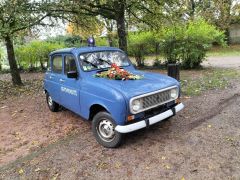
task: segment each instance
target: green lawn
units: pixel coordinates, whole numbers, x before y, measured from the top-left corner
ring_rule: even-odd
[[[236,70],[228,69],[221,69],[211,68],[209,69],[199,70],[198,75],[199,76],[190,76],[187,74],[183,72],[182,75],[181,82],[183,95],[191,96],[198,95],[207,90],[217,89],[221,89],[225,88],[229,85],[231,80],[238,79],[239,81],[240,76],[240,72]]]
[[[208,58],[210,56],[240,56],[240,45],[229,45],[231,46],[223,47],[214,47],[210,49],[207,53]],[[148,55],[144,57],[146,63],[151,62],[152,62],[156,59],[156,55]],[[160,53],[160,56],[158,56],[158,60],[159,59],[163,61],[164,61],[164,59],[162,55]],[[135,59],[134,57],[130,57],[131,61],[135,63]]]
[[[240,71],[231,69],[210,68],[203,68],[205,69],[195,70],[181,70],[180,73],[181,85],[182,95],[185,96],[194,96],[199,95],[205,91],[210,90],[217,89],[221,89],[225,88],[229,85],[231,80],[238,79],[239,82],[240,75]],[[154,69],[156,70],[145,70],[148,71],[160,73],[166,74],[166,70],[158,70]]]
[[[231,45],[227,47],[213,47],[207,54],[207,56],[240,56],[240,45]]]

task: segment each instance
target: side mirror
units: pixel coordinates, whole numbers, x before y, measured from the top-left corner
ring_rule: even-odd
[[[70,78],[75,78],[75,80],[78,76],[78,75],[77,71],[70,71],[68,72],[67,73],[67,77]]]

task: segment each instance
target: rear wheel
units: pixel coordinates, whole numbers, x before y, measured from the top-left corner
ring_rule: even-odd
[[[59,109],[59,104],[53,101],[52,97],[47,93],[46,94],[46,98],[49,109],[53,112],[57,112]]]
[[[104,147],[111,148],[118,147],[121,143],[124,135],[116,131],[115,130],[116,125],[113,119],[110,114],[104,111],[101,111],[94,116],[92,123],[92,130],[95,137],[99,144],[103,145]]]

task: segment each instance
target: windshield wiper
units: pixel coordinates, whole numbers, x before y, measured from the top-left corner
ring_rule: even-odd
[[[99,67],[95,64],[89,61],[85,60],[82,61],[92,65],[93,67],[97,68]]]
[[[107,60],[106,60],[99,58],[98,60],[102,61],[100,62],[105,62],[110,65],[112,65],[112,63]]]

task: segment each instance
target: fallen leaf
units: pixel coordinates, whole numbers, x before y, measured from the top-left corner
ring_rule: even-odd
[[[189,96],[186,96],[182,97],[182,99],[191,99],[191,97]]]
[[[16,114],[17,113],[14,113],[10,116],[14,117]]]
[[[34,170],[36,171],[34,172],[38,172],[42,169],[38,168]]]
[[[32,141],[32,143],[31,144],[35,146],[38,146],[39,144],[39,142],[37,141]]]
[[[166,170],[167,169],[170,169],[170,166],[169,165],[165,165]]]
[[[181,180],[185,180],[184,176],[183,178],[182,176]]]
[[[25,170],[21,169],[17,172],[21,175],[25,172],[23,171]]]
[[[56,180],[59,175],[60,174],[56,174],[50,179],[52,180]]]
[[[115,162],[115,167],[118,168],[122,167],[121,166],[121,163],[117,162],[116,164]]]

